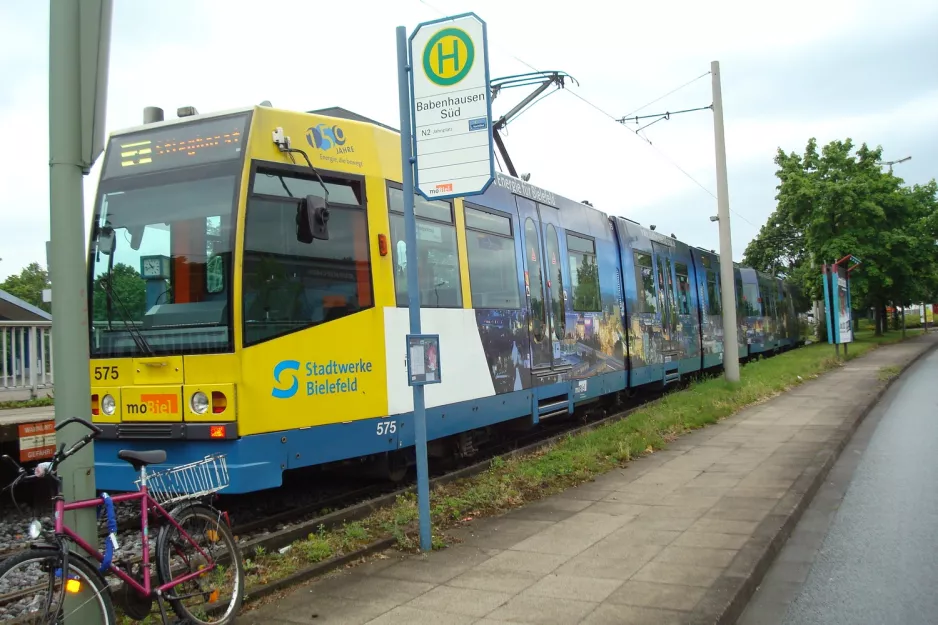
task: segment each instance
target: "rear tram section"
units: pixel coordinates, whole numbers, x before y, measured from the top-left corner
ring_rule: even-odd
[[[118,449],[166,448],[168,466],[226,453],[232,494],[277,487],[288,470],[334,463],[366,463],[398,478],[412,461],[414,440],[412,396],[406,375],[407,292],[419,290],[423,332],[440,335],[441,383],[426,387],[427,425],[431,457],[471,456],[495,428],[526,428],[583,407],[677,382],[686,375],[721,366],[723,347],[719,255],[501,173],[483,195],[449,201],[416,199],[418,285],[407,285],[399,136],[395,130],[341,109],[301,114],[260,106],[241,111],[160,121],[111,135],[99,186],[88,262],[93,420],[106,431],[95,447],[97,487],[113,491],[134,489],[132,470],[116,459]],[[800,343],[794,295],[782,280],[734,265],[739,344],[732,347],[742,359],[790,349]],[[328,195],[328,238],[305,239],[297,234],[306,197]],[[283,152],[272,139],[277,130],[291,139],[292,150]]]

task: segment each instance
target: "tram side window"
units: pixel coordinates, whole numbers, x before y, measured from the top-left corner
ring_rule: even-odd
[[[690,286],[688,278],[688,268],[686,264],[676,263],[675,267],[678,283],[678,301],[680,314],[690,315]]]
[[[763,316],[762,306],[760,302],[760,295],[758,285],[748,282],[744,282],[742,286],[742,290],[744,297],[743,307],[747,316]]]
[[[346,316],[372,306],[373,302],[366,215],[363,204],[349,206],[332,202],[333,195],[330,191],[329,239],[306,244],[296,240],[296,218],[299,199],[291,198],[287,189],[309,182],[292,173],[276,172],[274,180],[283,179],[285,184],[269,185],[268,172],[258,170],[247,206],[244,237],[243,290],[243,309],[246,345],[255,344],[268,339]],[[355,201],[362,197],[359,182],[335,181],[336,185],[347,187],[344,199]]]
[[[636,286],[638,291],[637,306],[637,312],[642,313],[656,313],[656,291],[654,281],[653,267],[651,255],[644,252],[634,251],[636,279]]]
[[[461,282],[459,272],[456,235],[451,202],[437,200],[429,201],[415,194],[414,209],[416,224],[419,294],[421,307],[458,308],[462,306]],[[397,306],[408,307],[407,256],[403,211],[403,190],[389,185],[388,190],[392,246]]]
[[[599,285],[599,273],[594,241],[571,233],[566,234],[571,280],[571,286],[573,297],[573,310],[579,312],[597,312],[601,310],[601,301]]]
[[[708,313],[711,315],[721,315],[721,295],[718,289],[715,271],[709,270],[707,272]]]
[[[466,239],[472,300],[472,308],[503,309],[518,309],[521,307],[515,243],[512,233],[511,218],[476,209],[465,203],[466,227]]]

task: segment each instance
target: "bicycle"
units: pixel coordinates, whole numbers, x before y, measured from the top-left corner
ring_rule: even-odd
[[[28,549],[0,563],[0,620],[11,614],[18,624],[28,618],[38,618],[38,623],[60,623],[78,610],[93,617],[85,622],[116,625],[115,601],[126,615],[139,622],[151,614],[155,598],[163,624],[168,624],[164,598],[182,622],[226,625],[234,621],[244,598],[244,573],[242,559],[226,515],[202,500],[228,485],[227,468],[224,455],[207,456],[204,460],[147,475],[147,466],[165,462],[166,451],[120,451],[117,457],[130,463],[139,474],[136,492],[65,503],[62,480],[58,474],[59,465],[102,433],[100,428],[80,418],[71,418],[55,426],[57,431],[74,422],[91,430],[67,450],[62,442],[50,462],[41,463],[31,474],[8,456],[2,456],[17,469],[17,476],[8,489],[27,479],[54,479],[54,526],[51,530],[35,519],[28,526]],[[140,500],[141,546],[140,563],[124,557],[115,561],[117,524],[112,504]],[[64,512],[101,506],[106,512],[108,531],[104,554],[86,542],[64,523]],[[157,583],[151,581],[149,514],[161,518],[155,549]],[[231,572],[234,584],[225,604],[220,589],[206,590],[204,584]],[[103,573],[110,573],[124,582],[118,591],[112,591]],[[208,555],[214,543],[225,546],[228,553],[216,558]],[[189,523],[205,523],[201,534],[183,529]],[[185,601],[200,598],[208,605],[192,610]],[[24,590],[10,592],[11,585],[23,579],[28,585]],[[90,558],[68,549],[70,544],[81,548]],[[181,553],[188,545],[195,549],[189,558]],[[218,613],[222,615],[216,622],[202,619]],[[199,535],[208,540],[197,543],[192,535]],[[21,565],[28,565],[24,572],[13,574]],[[167,513],[170,504],[177,504]]]

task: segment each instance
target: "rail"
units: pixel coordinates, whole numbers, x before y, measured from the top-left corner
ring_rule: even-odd
[[[4,399],[22,399],[27,392],[30,399],[38,397],[41,389],[52,389],[54,383],[53,376],[52,321],[39,321],[23,322],[0,320],[0,402]]]

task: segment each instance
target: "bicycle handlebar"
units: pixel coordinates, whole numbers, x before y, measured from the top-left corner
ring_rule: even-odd
[[[84,426],[95,434],[95,436],[102,434],[103,431],[98,427],[84,419],[76,417],[72,417],[54,426],[56,431],[71,423],[78,423]]]

